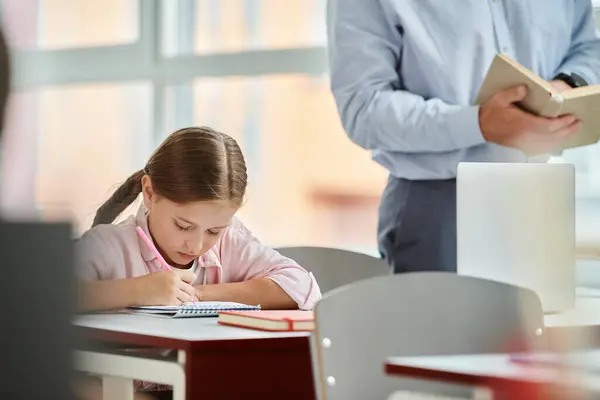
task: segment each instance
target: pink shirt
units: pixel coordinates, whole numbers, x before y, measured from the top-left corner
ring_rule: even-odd
[[[312,309],[322,295],[314,277],[292,260],[283,256],[275,250],[264,245],[242,224],[240,220],[234,217],[231,224],[213,247],[195,261],[197,278],[193,285],[239,282],[266,277],[277,283],[298,305],[300,309]],[[99,225],[89,230],[82,236],[77,245],[77,275],[84,280],[109,280],[136,277],[163,270],[157,258],[136,232],[136,226],[140,226],[150,238],[147,222],[148,210],[142,204],[136,215],[131,216],[123,222],[116,224]]]

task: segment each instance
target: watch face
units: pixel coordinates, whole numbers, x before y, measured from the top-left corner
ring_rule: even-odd
[[[572,73],[570,77],[573,84],[572,86],[575,87],[587,86],[588,85],[586,81],[580,76],[574,73]]]

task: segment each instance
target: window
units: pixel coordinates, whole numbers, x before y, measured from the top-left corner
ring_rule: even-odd
[[[209,125],[235,137],[244,152],[249,171],[248,201],[239,214],[261,239],[277,245],[296,243],[368,248],[375,248],[376,219],[371,219],[369,224],[364,224],[365,216],[353,216],[349,209],[341,214],[337,207],[355,198],[362,199],[366,194],[371,201],[361,205],[362,215],[374,215],[387,175],[383,169],[371,161],[369,154],[349,141],[341,128],[326,77],[303,74],[273,74],[253,77],[236,76],[215,78],[198,78],[191,82],[193,100],[187,104],[193,104],[192,118],[195,125]],[[180,125],[170,126],[169,131],[188,125],[188,121],[180,121]],[[178,114],[172,108],[166,114]],[[340,205],[331,200],[340,200]]]
[[[78,231],[83,232],[90,226],[96,209],[108,198],[111,192],[131,174],[143,166],[144,160],[151,152],[151,123],[150,114],[152,97],[151,86],[147,83],[126,83],[105,83],[47,87],[17,93],[12,105],[13,109],[6,134],[11,140],[26,132],[25,138],[8,144],[3,170],[9,172],[6,177],[9,193],[5,203],[18,207],[30,196],[41,213],[70,209]],[[30,144],[38,142],[37,150]],[[30,155],[23,159],[20,155]],[[26,165],[18,165],[24,161]]]
[[[254,50],[297,48],[326,45],[325,26],[325,2],[320,0],[179,0],[162,2],[164,22],[169,35],[165,42],[165,52],[167,56],[187,54],[227,53]],[[178,44],[183,41],[189,44],[182,49]]]
[[[134,42],[138,37],[138,23],[139,17],[138,2],[134,0],[105,0],[101,1],[85,0],[3,0],[2,5],[2,13],[10,43],[18,48],[30,50],[45,50],[114,45],[128,44]]]
[[[56,210],[71,210],[79,233],[88,229],[98,206],[133,172],[142,167],[151,150],[172,130],[193,124],[210,126],[234,136],[243,148],[249,170],[248,200],[239,215],[262,240],[274,244],[313,244],[375,248],[374,219],[368,224],[351,224],[352,216],[329,200],[368,195],[376,201],[385,183],[385,171],[371,161],[369,154],[351,143],[342,131],[326,77],[325,24],[325,0],[187,0],[159,1],[110,0],[99,5],[90,0],[3,0],[3,17],[9,26],[11,44],[22,51],[14,52],[16,94],[11,101],[10,128],[4,137],[8,156],[3,160],[5,183],[3,203],[10,206],[32,205],[48,217]],[[374,202],[358,218],[362,221],[377,208]],[[82,25],[94,15],[91,25]],[[21,23],[25,14],[28,24]]]

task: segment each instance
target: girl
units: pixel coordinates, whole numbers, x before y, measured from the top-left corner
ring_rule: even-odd
[[[292,260],[261,244],[234,215],[242,205],[246,189],[247,177],[245,161],[237,142],[228,135],[203,127],[181,129],[168,137],[153,154],[144,168],[130,176],[98,210],[91,230],[84,234],[77,245],[78,273],[81,280],[81,307],[87,311],[108,310],[140,305],[175,305],[190,301],[230,301],[261,306],[265,309],[311,309],[322,296],[314,277]],[[142,192],[143,202],[136,215],[116,224],[111,224]],[[165,271],[155,254],[136,232],[137,227],[141,227],[173,270]]]

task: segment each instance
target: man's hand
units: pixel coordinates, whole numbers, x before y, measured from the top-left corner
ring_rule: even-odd
[[[561,80],[553,80],[549,82],[553,87],[555,89],[560,93],[572,89],[572,87],[568,85],[568,84]]]
[[[581,123],[570,115],[561,116],[556,118],[548,118],[536,116],[520,109],[514,104],[526,98],[527,90],[526,86],[520,86],[497,93],[485,104],[480,107],[479,114],[479,125],[485,139],[490,142],[520,150],[529,155],[543,154],[556,150],[560,145],[579,131]]]

